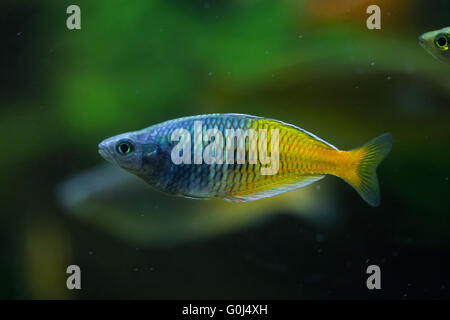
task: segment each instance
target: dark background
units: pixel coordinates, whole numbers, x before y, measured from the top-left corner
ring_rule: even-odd
[[[416,42],[420,33],[448,26],[449,1],[334,1],[330,0],[278,1],[180,1],[155,0],[151,1],[2,1],[0,12],[1,55],[0,59],[1,208],[0,215],[0,299],[203,298],[333,299],[337,298],[440,299],[450,297],[449,219],[450,163],[450,67],[428,55]],[[392,132],[394,139],[393,151],[378,169],[383,203],[377,208],[368,207],[348,185],[332,176],[303,189],[253,203],[233,205],[222,201],[197,201],[161,195],[118,170],[97,167],[105,162],[97,153],[97,145],[103,138],[181,116],[217,112],[239,112],[274,118],[300,126],[342,149],[355,147],[384,132]],[[82,269],[82,291],[69,291],[66,287],[66,267],[73,263]],[[381,266],[382,290],[370,291],[366,288],[366,267],[372,264]],[[380,5],[382,30],[367,30],[365,9],[372,4]],[[82,30],[66,29],[66,7],[71,4],[80,5]]]

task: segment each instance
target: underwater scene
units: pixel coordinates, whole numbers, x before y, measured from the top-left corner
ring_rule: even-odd
[[[46,1],[5,0],[0,5],[2,43],[0,101],[2,208],[0,212],[0,299],[104,299],[199,300],[248,299],[259,300],[450,299],[450,2],[445,0],[256,0]]]

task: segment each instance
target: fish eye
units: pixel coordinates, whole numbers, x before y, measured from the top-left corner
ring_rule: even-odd
[[[440,34],[436,36],[434,41],[436,46],[441,50],[448,50],[448,39],[446,35],[444,34]]]
[[[119,154],[124,155],[131,153],[133,149],[133,146],[131,142],[126,140],[127,141],[119,141],[116,146],[116,150]]]

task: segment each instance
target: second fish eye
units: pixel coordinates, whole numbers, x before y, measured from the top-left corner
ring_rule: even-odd
[[[438,48],[442,50],[448,50],[448,40],[446,35],[444,34],[438,34],[435,39],[435,43]]]
[[[129,154],[132,150],[132,146],[131,142],[127,141],[121,141],[116,145],[116,149],[119,154],[124,155]]]

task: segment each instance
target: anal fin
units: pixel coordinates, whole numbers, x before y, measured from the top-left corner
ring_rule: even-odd
[[[280,183],[282,184],[267,185],[251,191],[245,191],[230,195],[223,198],[225,200],[231,202],[244,202],[253,201],[274,196],[282,193],[304,187],[323,178],[325,175],[305,175],[297,178]]]

